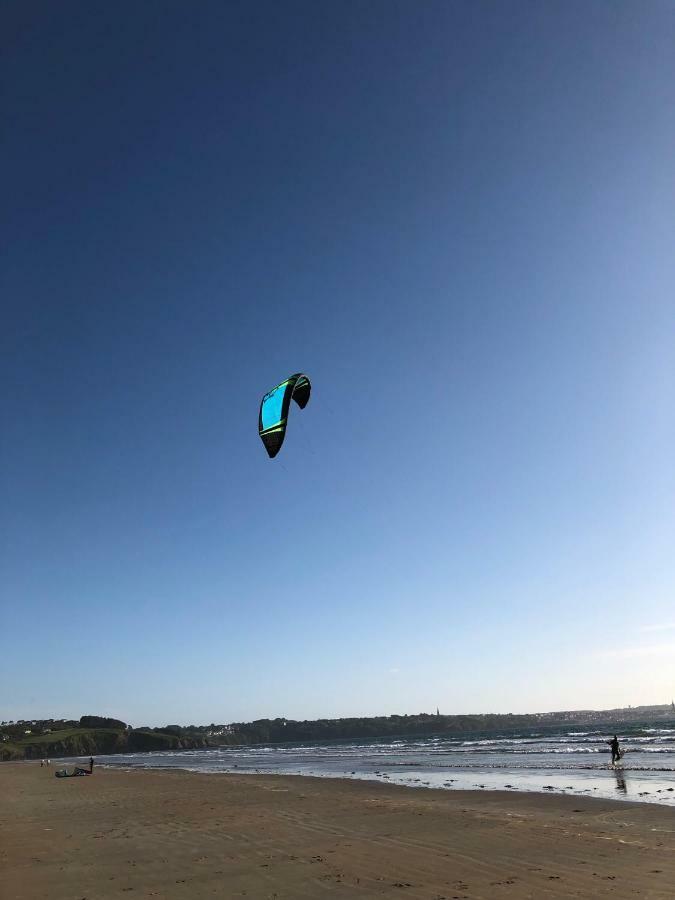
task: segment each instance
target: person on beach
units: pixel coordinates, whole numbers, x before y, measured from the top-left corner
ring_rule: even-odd
[[[612,740],[607,743],[611,746],[612,759],[612,765],[619,761],[621,757],[618,738],[615,734]]]
[[[93,757],[90,757],[89,763],[90,767],[90,774],[92,774],[93,773],[94,759]]]

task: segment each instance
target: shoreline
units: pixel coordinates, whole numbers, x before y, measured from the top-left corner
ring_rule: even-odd
[[[542,797],[567,797],[578,800],[601,801],[623,805],[627,803],[639,805],[646,804],[675,811],[675,788],[657,789],[647,798],[640,793],[636,798],[621,792],[614,796],[605,796],[592,793],[591,788],[560,788],[556,786],[528,787],[509,785],[493,787],[489,785],[465,787],[461,785],[448,785],[424,783],[419,779],[412,779],[410,783],[403,783],[390,778],[306,773],[281,773],[258,771],[251,772],[241,771],[206,771],[202,769],[174,766],[130,766],[102,763],[98,767],[113,771],[134,772],[170,772],[209,776],[231,776],[245,778],[292,778],[339,782],[352,781],[370,784],[380,784],[403,789],[470,795],[502,794],[506,796],[531,795]],[[662,795],[662,790],[673,791],[673,795]],[[570,780],[568,776],[561,780]]]
[[[260,775],[282,775],[396,784],[413,787],[423,787],[444,792],[456,792],[461,790],[500,791],[564,795],[582,798],[588,796],[621,801],[648,803],[675,808],[675,774],[672,769],[638,768],[627,766],[517,766],[506,764],[488,766],[479,764],[460,765],[428,764],[420,761],[405,763],[382,759],[376,764],[354,760],[353,769],[334,765],[322,765],[317,761],[300,764],[270,765],[262,758],[256,764],[247,759],[236,766],[222,759],[207,760],[198,753],[182,759],[176,754],[138,754],[133,757],[101,757],[98,764],[114,769],[160,771],[168,768],[209,774]]]
[[[186,771],[210,775],[214,774],[283,776],[360,781],[424,788],[444,792],[474,791],[519,793],[600,798],[613,801],[646,803],[675,809],[675,770],[671,767],[635,765],[623,763],[617,766],[579,763],[550,764],[498,762],[452,763],[423,760],[404,761],[385,757],[344,760],[315,758],[311,761],[295,756],[293,761],[282,758],[272,762],[267,755],[233,757],[231,749],[225,757],[219,750],[185,750],[178,752],[144,752],[97,756],[97,767],[125,771]],[[52,768],[88,764],[89,756],[65,756],[52,759]],[[21,760],[14,764],[36,764],[37,760]],[[343,769],[345,762],[352,764]]]
[[[95,768],[93,776],[60,780],[34,762],[5,763],[0,768],[0,789],[4,801],[0,810],[0,870],[6,900],[107,900],[131,892],[133,897],[155,896],[169,900],[200,897],[314,898],[328,892],[347,898],[402,897],[436,900],[454,898],[608,896],[670,898],[675,880],[675,809],[654,804],[545,793],[502,791],[437,791],[370,781],[305,776],[224,774],[221,779],[183,769],[147,769]]]

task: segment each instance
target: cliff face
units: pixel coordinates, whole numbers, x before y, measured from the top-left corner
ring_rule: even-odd
[[[33,758],[93,755],[121,752],[125,745],[124,732],[98,730],[84,731],[60,738],[57,732],[52,740],[25,744],[25,758]]]
[[[127,749],[131,752],[167,750],[195,749],[209,747],[209,742],[205,736],[179,736],[162,733],[139,731],[130,731],[128,735],[128,744]]]
[[[207,747],[209,745],[206,737],[185,735],[179,737],[162,733],[113,729],[75,729],[68,732],[56,733],[10,745],[0,746],[1,759],[31,759],[54,758],[73,756],[104,755],[128,752],[192,749]]]
[[[24,755],[20,748],[13,744],[3,742],[0,746],[0,761],[4,761],[19,760],[24,758]]]

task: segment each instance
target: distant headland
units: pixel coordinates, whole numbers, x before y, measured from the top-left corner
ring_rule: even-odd
[[[275,743],[311,743],[351,739],[363,740],[437,734],[468,733],[489,733],[517,729],[573,727],[617,728],[622,724],[648,723],[675,719],[675,704],[630,707],[607,710],[581,710],[523,714],[496,714],[444,715],[439,712],[389,716],[296,721],[284,718],[262,719],[244,723],[152,727],[146,726],[134,727],[118,719],[91,715],[82,716],[79,720],[53,719],[0,721],[0,760],[37,759],[48,757],[82,756],[133,752],[178,750]]]

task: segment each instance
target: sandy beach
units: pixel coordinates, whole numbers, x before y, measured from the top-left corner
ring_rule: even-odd
[[[329,894],[349,898],[388,897],[445,900],[452,898],[634,897],[672,898],[675,881],[675,810],[652,805],[534,794],[443,792],[353,781],[274,776],[205,775],[174,771],[165,772],[96,770],[91,778],[58,779],[35,763],[8,763],[0,765],[0,879],[3,900],[94,900],[123,897],[196,898],[206,897],[315,898]]]

